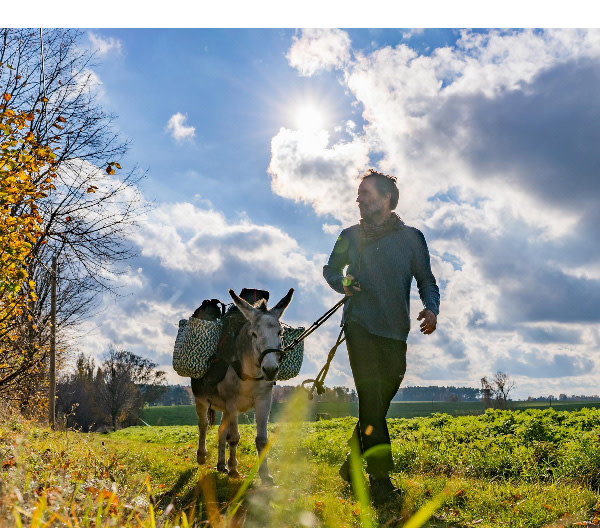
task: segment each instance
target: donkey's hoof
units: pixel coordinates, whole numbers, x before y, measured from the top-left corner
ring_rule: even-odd
[[[197,463],[201,465],[205,464],[206,460],[206,455],[207,454],[198,452],[197,455]]]
[[[232,469],[234,470],[229,470],[228,474],[230,478],[241,478],[242,475],[236,470],[238,469]]]
[[[228,473],[228,468],[226,464],[224,463],[218,463],[217,466],[217,471],[225,473]]]
[[[266,486],[274,486],[274,481],[273,477],[269,474],[265,475],[261,475],[260,477],[261,479],[261,483]]]

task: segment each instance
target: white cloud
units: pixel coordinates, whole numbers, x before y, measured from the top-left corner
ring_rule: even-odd
[[[119,54],[122,52],[122,43],[120,40],[113,37],[109,37],[105,38],[100,35],[90,32],[88,35],[93,48],[97,53],[98,55],[103,56],[108,55],[112,51],[113,51]]]
[[[281,197],[310,204],[318,215],[330,215],[341,222],[346,223],[357,219],[356,209],[353,205],[355,200],[358,177],[368,166],[369,161],[368,154],[369,145],[360,138],[348,143],[340,142],[329,146],[329,134],[325,131],[309,134],[282,128],[272,140],[271,147],[272,156],[269,170],[272,180],[272,190]]]
[[[66,99],[73,99],[80,93],[86,93],[84,94],[92,93],[99,97],[104,97],[105,94],[102,81],[94,70],[86,68],[79,72],[73,77],[76,85],[76,91],[67,91]],[[62,92],[59,89],[59,94]]]
[[[303,29],[300,37],[293,37],[294,41],[286,57],[290,65],[295,68],[304,76],[311,76],[321,70],[328,70],[342,67],[350,58],[350,48],[351,42],[347,33],[337,29]]]
[[[180,140],[189,139],[195,136],[195,126],[186,126],[185,122],[188,116],[178,112],[171,117],[168,122],[166,129],[170,132],[172,137],[176,140]]]
[[[161,266],[174,272],[194,273],[209,277],[226,272],[233,265],[241,265],[248,269],[268,270],[273,278],[293,278],[305,287],[312,287],[321,278],[321,268],[325,255],[316,255],[310,258],[305,255],[294,239],[277,227],[266,225],[257,225],[244,218],[237,222],[229,222],[221,212],[211,209],[201,209],[190,203],[161,204],[139,220],[140,229],[130,237],[140,248],[142,256],[159,259]]]
[[[512,373],[518,378],[519,392],[536,389],[569,363],[573,375],[554,385],[556,390],[571,393],[572,382],[589,391],[598,370],[592,361],[593,340],[579,338],[598,307],[600,253],[589,247],[598,218],[592,196],[597,196],[597,143],[600,132],[590,116],[598,111],[595,86],[600,78],[600,30],[462,32],[455,46],[436,49],[429,55],[420,54],[405,43],[353,56],[347,47],[343,56],[326,51],[319,59],[319,34],[304,34],[292,42],[288,62],[304,76],[332,66],[343,69],[345,85],[363,111],[364,128],[353,132],[350,142],[330,145],[326,132],[308,138],[284,128],[272,139],[270,171],[273,191],[283,197],[310,204],[317,214],[348,225],[357,221],[355,199],[358,174],[369,165],[369,157],[376,153],[380,170],[397,175],[400,191],[399,213],[409,223],[426,231],[435,273],[442,286],[441,331],[430,338],[411,332],[411,351],[420,358],[418,366],[410,367],[407,380],[423,384],[460,379],[476,386],[480,377],[490,373],[517,349],[522,358]],[[543,347],[554,359],[542,365],[546,378],[531,380],[537,356],[544,335],[562,336],[568,343],[543,343]],[[563,333],[532,332],[528,324],[567,324]],[[412,312],[418,312],[421,303],[415,293]],[[327,223],[322,228],[333,234],[337,228]],[[598,322],[590,324],[598,332]]]

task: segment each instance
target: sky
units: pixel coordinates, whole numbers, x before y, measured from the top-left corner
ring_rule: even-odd
[[[85,29],[80,44],[96,51],[95,90],[102,107],[118,116],[113,126],[132,144],[122,166],[147,171],[140,190],[148,208],[127,238],[139,256],[128,262],[126,272],[115,279],[120,296],[105,296],[98,314],[83,326],[78,349],[99,359],[111,344],[152,359],[168,373],[169,383],[189,383],[170,367],[178,320],[189,317],[203,299],[215,297],[230,303],[227,291],[251,287],[269,289],[273,306],[292,286],[296,294],[283,320],[293,326],[308,326],[340,298],[322,279],[322,268],[341,230],[359,221],[355,198],[360,175],[370,167],[397,176],[400,193],[398,215],[425,234],[442,297],[437,330],[432,336],[421,336],[416,318],[422,307],[413,281],[411,304],[412,331],[408,339],[407,372],[403,385],[479,386],[481,377],[503,370],[515,381],[514,397],[567,394],[597,394],[600,380],[600,249],[598,196],[600,191],[600,30],[321,29]],[[337,314],[305,342],[305,360],[299,377],[284,384],[296,384],[317,374],[337,336],[341,315]],[[346,350],[340,347],[325,383],[353,387]]]

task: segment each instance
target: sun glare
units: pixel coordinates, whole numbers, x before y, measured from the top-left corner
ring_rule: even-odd
[[[326,119],[323,110],[311,103],[306,103],[297,108],[294,115],[294,124],[299,131],[306,132],[315,132],[324,128]]]

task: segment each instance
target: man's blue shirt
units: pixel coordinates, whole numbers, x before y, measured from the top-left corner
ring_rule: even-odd
[[[437,316],[439,312],[440,295],[439,290],[431,270],[429,252],[423,235],[418,229],[403,225],[377,240],[367,243],[360,250],[360,226],[357,224],[342,231],[335,245],[327,265],[323,269],[323,274],[328,283],[336,291],[344,295],[342,283],[344,267],[348,266],[347,273],[353,276],[359,281],[361,290],[353,295],[350,302],[345,303],[342,324],[348,321],[356,322],[375,335],[406,341],[410,328],[410,290],[412,278],[415,277],[420,297],[425,308],[430,310]]]

